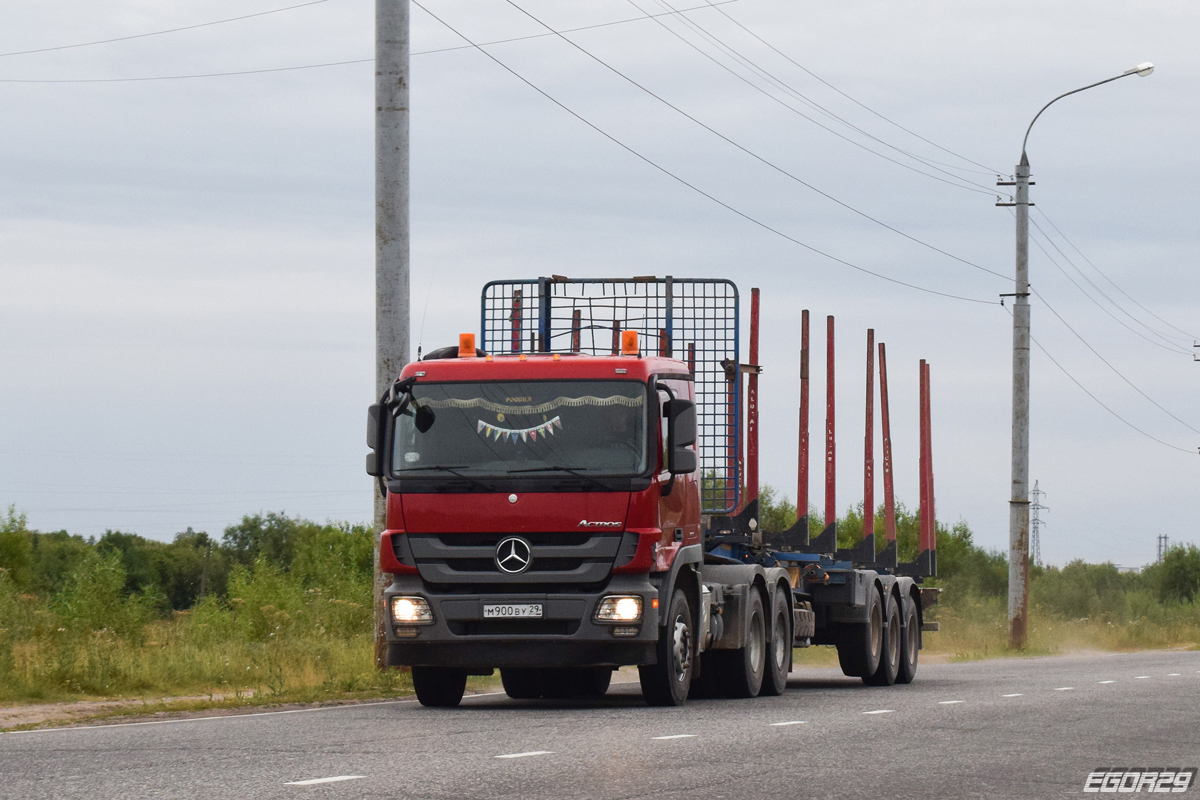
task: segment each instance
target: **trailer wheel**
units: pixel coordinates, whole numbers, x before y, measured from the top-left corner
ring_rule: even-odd
[[[912,683],[917,671],[919,644],[919,621],[915,602],[910,602],[905,613],[901,636],[902,642],[900,662],[896,682],[902,684]]]
[[[685,703],[689,692],[692,674],[692,661],[695,648],[690,607],[686,594],[680,589],[675,589],[668,609],[667,622],[663,628],[656,648],[657,664],[639,666],[639,677],[644,698],[650,706],[679,706]]]
[[[761,594],[751,586],[749,602],[749,616],[746,633],[746,645],[737,650],[717,651],[724,663],[721,676],[723,693],[730,698],[748,698],[757,696],[762,687],[767,658],[764,612]]]
[[[839,663],[844,674],[848,676],[864,678],[873,674],[878,668],[882,649],[883,627],[883,616],[881,599],[877,591],[873,588],[868,592],[867,605],[867,623],[841,623],[837,638],[837,648]]]
[[[421,705],[428,707],[458,707],[464,693],[467,675],[466,670],[444,667],[412,666],[412,681],[417,698]]]
[[[500,670],[502,685],[507,695],[513,699],[536,699],[542,697],[542,679],[538,670],[517,668],[503,668]]]
[[[862,678],[865,684],[878,686],[889,686],[895,683],[902,658],[902,640],[899,610],[894,596],[889,594],[886,601],[886,625],[884,629],[880,662],[875,672]]]
[[[792,641],[789,609],[786,602],[781,599],[776,605],[773,617],[771,634],[768,644],[765,674],[761,684],[760,696],[775,696],[782,695],[786,688]]]

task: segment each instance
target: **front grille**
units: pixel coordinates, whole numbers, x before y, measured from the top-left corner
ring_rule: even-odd
[[[544,585],[554,590],[601,584],[607,579],[618,556],[626,563],[632,548],[637,549],[637,534],[608,531],[572,531],[527,534],[489,533],[407,534],[404,538],[422,578],[428,583],[449,588],[466,584],[475,588],[486,586],[488,591],[529,591],[531,584]],[[518,574],[504,573],[495,564],[496,547],[503,539],[516,534],[530,544],[532,560],[528,569]],[[393,537],[393,547],[400,548],[399,537]]]

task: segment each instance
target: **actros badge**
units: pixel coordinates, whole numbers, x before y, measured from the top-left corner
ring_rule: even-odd
[[[507,574],[519,574],[528,569],[532,561],[531,545],[521,537],[509,537],[500,541],[497,546],[494,560],[498,569]]]

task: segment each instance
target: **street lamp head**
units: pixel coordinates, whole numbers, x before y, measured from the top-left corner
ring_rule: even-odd
[[[1125,71],[1123,74],[1128,75],[1136,73],[1140,77],[1148,77],[1154,70],[1154,65],[1149,62],[1144,62]]]

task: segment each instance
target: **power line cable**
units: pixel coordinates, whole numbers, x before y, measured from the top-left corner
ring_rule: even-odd
[[[681,14],[677,19],[733,59],[779,89],[816,111],[859,134],[949,177],[953,180],[975,187],[974,191],[991,196],[995,195],[994,190],[950,172],[941,167],[977,172],[930,159],[896,146],[850,122],[804,94],[739,51],[696,22]],[[772,94],[721,62],[662,21],[658,21],[658,25],[717,65],[788,110],[852,144],[907,168],[912,168],[885,156],[839,133],[815,120]],[[671,9],[670,5],[663,0],[653,0],[661,7]],[[626,0],[641,11],[635,0]],[[918,170],[913,170],[929,177],[936,177]],[[960,188],[968,187],[952,183]]]
[[[1036,246],[1050,262],[1057,269],[1083,294],[1107,315],[1124,328],[1145,341],[1154,346],[1176,354],[1191,355],[1172,342],[1165,345],[1147,337],[1114,315],[1087,292],[1057,261],[1041,243],[1036,235],[1030,237]]]
[[[932,146],[966,162],[983,168],[987,174],[1000,174],[1002,173],[934,142],[887,117],[861,102],[810,70],[802,64],[795,60],[731,16],[722,9],[715,9],[721,14],[746,33],[807,74],[829,88],[875,116],[916,138]]]
[[[107,83],[147,82],[196,79],[284,72],[369,63],[374,63],[374,58],[361,59],[295,66],[224,72],[163,76],[115,78],[73,79],[0,79],[0,83],[9,84],[84,84]]]
[[[1062,231],[1039,206],[1036,210],[1045,220],[1090,266],[1118,291],[1141,309],[1169,327],[1194,341],[1200,338],[1197,336],[1177,327],[1147,308],[1126,292],[1094,264]]]
[[[1111,363],[1106,359],[1073,327],[1049,304],[1045,297],[1031,287],[1030,291],[1050,310],[1052,314],[1056,317],[1101,361],[1130,387],[1160,410],[1182,425],[1195,433],[1200,434],[1200,430],[1194,427],[1161,405],[1132,382]]]
[[[255,13],[169,29],[86,42],[19,51],[0,53],[0,57],[6,57],[65,50],[119,42],[191,30],[233,22],[274,14],[328,2],[328,0],[311,0],[304,3]]]
[[[1031,340],[1051,362],[1079,388],[1099,405],[1123,423],[1140,434],[1160,444],[1180,452],[1195,454],[1196,451],[1174,445],[1158,438],[1138,427],[1112,409],[1089,390],[1052,356],[1047,349],[1038,342],[1036,338],[1030,336]],[[1012,312],[1009,310],[1010,317]]]
[[[145,82],[196,79],[260,74],[334,67],[375,62],[373,58],[360,59],[273,68],[165,76],[154,76],[119,78],[73,79],[0,79],[0,83],[23,84],[71,84]],[[643,21],[649,17],[643,16],[569,29],[565,32],[574,32],[633,22]],[[557,33],[543,33],[533,35],[497,40],[479,46],[487,46],[547,37]],[[718,2],[667,13],[658,16],[664,16],[733,3],[740,0],[724,0]],[[412,56],[466,49],[473,49],[471,45],[415,52]],[[66,46],[79,47],[139,37],[135,36]],[[306,3],[252,16],[260,16],[266,13],[275,13],[316,3]],[[201,27],[249,17],[237,17],[190,27]],[[138,35],[148,36],[188,29],[181,28]],[[4,55],[17,55],[22,53],[12,53]],[[43,52],[39,50],[23,52]],[[50,50],[64,48],[46,48]]]
[[[751,223],[775,235],[818,255],[855,270],[889,282],[927,293],[968,302],[992,305],[994,301],[956,295],[913,284],[879,273],[832,255],[783,232],[720,199],[684,179],[604,130],[545,91],[441,18],[417,0],[412,0],[413,4],[465,41],[496,64],[555,105],[625,151],[671,179]]]
[[[1119,311],[1170,347],[1178,352],[1187,353],[1180,349],[1180,345],[1170,337],[1147,325],[1141,320],[1128,312],[1125,308],[1115,301],[1089,278],[1055,242],[1035,220],[1030,220],[1047,243],[1099,294]],[[1107,309],[1076,283],[1078,288],[1088,296],[1091,301],[1111,316]],[[1123,322],[1121,324],[1135,334],[1142,336]],[[1049,257],[1049,253],[1039,245],[1040,249]],[[1117,318],[1113,317],[1116,321],[1121,322]]]
[[[659,17],[682,15],[687,12],[707,9],[738,2],[740,0],[721,0],[717,2],[710,2],[703,5],[671,10],[660,14],[647,14],[643,12],[643,16],[572,28],[562,30],[563,34],[608,27],[625,23],[642,21]],[[553,32],[535,34],[479,43],[483,47],[549,37],[557,35],[558,31]],[[412,56],[472,49],[473,45],[461,45],[415,52],[411,53]]]
[[[1007,280],[1007,276],[955,255],[905,232],[844,202],[723,134],[637,81],[564,35],[559,33],[559,38],[627,82],[695,124],[768,167],[846,209],[911,241],[970,267]],[[512,0],[504,1],[542,27],[553,32],[553,28]]]

